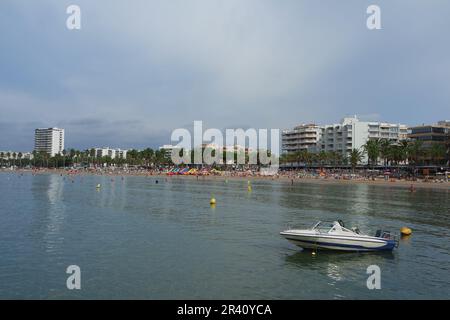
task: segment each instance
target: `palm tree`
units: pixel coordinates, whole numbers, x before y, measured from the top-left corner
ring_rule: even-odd
[[[443,144],[435,143],[433,143],[429,151],[432,163],[436,165],[439,165],[445,157],[446,153],[446,149],[444,145]]]
[[[387,166],[388,164],[390,153],[391,150],[390,149],[392,142],[388,139],[381,139],[379,140],[380,146],[380,155],[382,158],[384,162],[384,166]]]
[[[343,164],[344,160],[342,154],[338,152],[332,151],[330,151],[329,154],[330,161],[335,165],[339,165]]]
[[[19,167],[21,167],[21,160],[23,156],[22,152],[19,152],[17,155],[17,156],[19,160]]]
[[[36,159],[35,161],[37,153],[36,150],[34,150],[32,151],[33,161],[33,167],[35,167],[36,161]]]
[[[327,163],[328,163],[329,155],[328,153],[324,151],[320,151],[318,155],[317,153],[317,159],[319,162],[321,166],[322,166]]]
[[[13,161],[13,166],[15,166],[15,162],[17,154],[18,153],[14,152],[12,153]]]
[[[373,165],[371,166],[377,165],[378,159],[380,155],[381,145],[381,141],[378,139],[374,139],[372,140],[368,140],[364,146],[363,147],[368,156],[369,164]]]
[[[409,153],[409,143],[407,140],[403,140],[398,143],[398,145],[400,158],[400,162],[401,162],[405,163],[408,159]]]
[[[363,157],[363,152],[357,149],[352,149],[352,151],[350,153],[349,158],[351,165],[353,173],[355,169],[359,162],[360,163],[362,161]]]
[[[279,159],[279,163],[282,164],[286,164],[288,161],[288,154],[284,153],[280,155]],[[224,151],[224,163],[226,158],[225,156],[226,154]]]
[[[11,152],[8,151],[6,154],[7,162],[8,162],[8,166],[10,166],[10,164]]]
[[[44,151],[40,151],[39,154],[39,158],[41,159],[41,163],[43,167],[45,162],[46,167],[48,168],[48,154]]]
[[[65,148],[62,152],[63,158],[63,168],[65,168],[65,158],[67,154],[67,150]]]
[[[403,157],[402,152],[402,151],[399,145],[395,144],[391,144],[388,149],[388,159],[389,163],[397,165],[401,162]]]
[[[306,155],[306,151],[304,150],[300,150],[302,151],[297,151],[293,154],[292,158],[299,166],[300,162],[304,162],[305,160]]]
[[[416,140],[409,143],[408,148],[408,156],[409,160],[413,162],[415,166],[418,164],[420,158],[423,154],[423,142],[419,140]]]

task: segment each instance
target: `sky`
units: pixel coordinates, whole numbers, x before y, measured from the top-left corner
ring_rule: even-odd
[[[202,120],[205,128],[289,128],[302,123],[337,123],[346,115],[358,115],[365,120],[382,121],[414,125],[450,119],[450,2],[446,0],[350,0],[344,1],[280,0],[70,0],[1,0],[0,8],[0,150],[32,151],[34,141],[34,129],[40,127],[61,127],[65,129],[66,148],[83,149],[102,146],[129,148],[157,147],[170,142],[171,132],[177,128],[192,128],[194,120]],[[366,26],[367,6],[377,4],[381,10],[381,30],[369,30]],[[81,9],[81,30],[68,30],[66,7],[76,3]]]

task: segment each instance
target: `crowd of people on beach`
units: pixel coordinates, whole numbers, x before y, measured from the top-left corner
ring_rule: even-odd
[[[104,167],[86,167],[60,169],[39,168],[19,169],[15,171],[27,172],[32,172],[33,174],[46,173],[56,173],[72,175],[83,174],[128,176],[126,175],[141,176],[192,176],[196,177],[215,176],[248,178],[252,177],[272,179],[277,179],[281,178],[293,180],[309,179],[322,180],[373,181],[379,181],[394,182],[399,181],[422,182],[431,182],[442,183],[449,182],[450,172],[441,175],[429,176],[418,176],[409,173],[393,170],[377,170],[363,169],[365,170],[311,168],[307,169],[278,170],[270,172],[265,171],[258,168],[231,168],[220,170],[213,168],[207,167],[196,169],[186,167],[180,168],[173,166],[156,167],[150,168],[136,166],[134,167]]]

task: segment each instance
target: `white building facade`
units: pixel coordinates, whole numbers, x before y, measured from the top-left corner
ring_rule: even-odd
[[[165,152],[165,156],[170,158],[172,155],[173,150],[177,151],[175,152],[180,152],[182,148],[179,146],[171,145],[167,144],[159,147],[159,151],[163,151]]]
[[[306,125],[299,126],[291,130],[284,131],[282,135],[282,152],[287,154],[298,151],[305,150],[312,152],[318,152],[322,151],[329,152],[336,152],[342,155],[344,158],[349,156],[350,152],[354,149],[362,150],[367,141],[371,139],[387,139],[396,142],[407,139],[408,133],[408,127],[405,125],[388,123],[361,121],[355,116],[353,117],[345,117],[340,123],[322,126]],[[365,154],[362,162],[367,164],[367,155]]]
[[[48,154],[52,157],[58,154],[62,154],[64,147],[64,129],[56,128],[39,128],[35,130],[35,152],[44,152]]]
[[[322,129],[318,125],[312,124],[303,124],[295,127],[291,130],[282,130],[282,148],[283,152],[288,153],[293,153],[301,151],[317,152],[319,147],[319,143],[322,133]]]
[[[94,148],[95,150],[95,156],[98,158],[107,156],[111,158],[112,159],[118,158],[119,159],[126,159],[127,155],[127,150],[123,150],[118,148],[114,148],[105,147],[101,148]]]

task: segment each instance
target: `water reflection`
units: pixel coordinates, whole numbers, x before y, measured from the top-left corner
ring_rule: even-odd
[[[449,192],[440,190],[409,193],[399,188],[352,185],[331,185],[304,183],[292,185],[275,181],[252,181],[252,193],[248,194],[247,181],[228,180],[162,179],[156,184],[156,177],[127,177],[123,179],[91,175],[70,179],[54,175],[37,175],[10,181],[0,179],[0,193],[5,201],[2,214],[0,250],[0,270],[4,269],[0,297],[10,297],[14,291],[18,297],[70,297],[74,294],[65,289],[64,267],[74,261],[91,270],[84,275],[87,285],[79,294],[84,298],[186,298],[281,298],[292,299],[331,298],[448,298],[449,279],[448,275],[450,235],[448,213],[450,209]],[[358,225],[362,232],[373,234],[380,225],[398,233],[401,226],[412,227],[413,236],[401,239],[401,245],[391,253],[344,253],[320,251],[315,256],[292,245],[278,234],[289,224],[308,228],[317,220],[330,220],[341,219],[349,226]],[[383,273],[383,291],[376,293],[366,288],[367,267],[373,264],[379,265]],[[34,267],[17,273],[17,266],[37,266],[42,266],[38,278]],[[209,202],[212,193],[216,199],[216,208],[211,208]],[[94,191],[99,182],[102,189]]]
[[[63,226],[66,215],[66,206],[64,202],[64,186],[65,182],[63,178],[58,175],[42,175],[33,177],[31,190],[35,208],[32,213],[32,229],[33,238],[36,243],[41,243],[45,252],[55,252],[57,248],[63,240]],[[40,237],[43,241],[38,241]]]
[[[312,255],[312,252],[308,250],[301,250],[285,257],[285,263],[301,270],[307,269],[320,271],[325,274],[330,280],[329,285],[346,279],[354,277],[356,271],[360,274],[364,274],[367,267],[374,264],[381,266],[383,264],[392,262],[396,259],[394,253],[390,252],[363,252],[365,253],[350,252],[319,251],[316,255]]]
[[[56,175],[49,175],[48,185],[47,196],[49,204],[48,215],[48,220],[46,228],[47,230],[44,237],[44,240],[46,244],[46,251],[50,252],[54,250],[61,243],[63,239],[60,235],[62,226],[64,222],[66,208],[63,200],[64,188],[64,183],[60,177]]]

